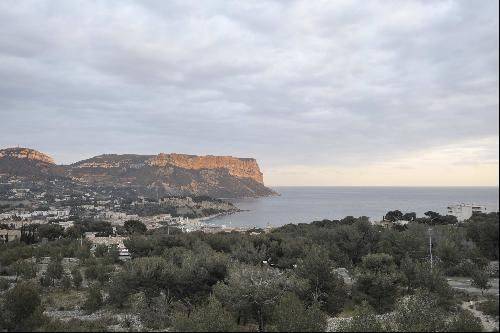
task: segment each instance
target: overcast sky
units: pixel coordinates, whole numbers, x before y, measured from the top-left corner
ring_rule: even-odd
[[[256,157],[269,185],[498,185],[499,31],[498,1],[185,1],[5,1],[0,1],[0,148],[19,145],[37,149],[52,156],[60,163],[69,163],[103,153],[134,153],[153,154],[169,152]]]

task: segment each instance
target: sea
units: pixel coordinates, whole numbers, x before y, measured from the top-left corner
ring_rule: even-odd
[[[498,211],[499,207],[499,187],[274,187],[272,188],[281,195],[268,197],[235,199],[229,200],[239,208],[241,212],[214,218],[208,223],[230,227],[276,227],[291,223],[308,223],[316,220],[331,219],[340,219],[346,216],[367,216],[373,221],[380,221],[387,211],[399,209],[403,212],[414,212],[419,216],[424,216],[425,212],[430,210],[446,215],[448,205],[463,203],[472,203],[485,206],[489,212]]]

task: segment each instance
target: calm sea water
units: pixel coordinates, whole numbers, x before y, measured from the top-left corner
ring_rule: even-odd
[[[232,226],[279,226],[290,223],[298,223],[324,219],[339,219],[349,215],[356,216],[367,216],[374,220],[380,220],[385,213],[390,210],[398,209],[404,212],[416,212],[418,216],[422,216],[425,211],[432,210],[446,215],[446,207],[451,204],[464,203],[473,203],[486,206],[489,211],[498,211],[499,192],[498,187],[276,187],[275,189],[281,196],[258,198],[248,198],[231,200],[237,207],[245,211],[217,218],[209,221],[214,224]]]

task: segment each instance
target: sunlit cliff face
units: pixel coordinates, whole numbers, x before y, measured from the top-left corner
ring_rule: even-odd
[[[0,150],[0,158],[4,157],[8,157],[20,159],[26,159],[31,160],[38,161],[50,164],[54,164],[55,162],[51,157],[45,154],[39,152],[35,150],[27,148],[9,148]]]
[[[162,166],[169,164],[188,169],[211,169],[222,168],[227,169],[231,175],[242,178],[250,178],[260,183],[263,183],[263,175],[259,168],[256,160],[252,158],[238,158],[230,156],[200,156],[181,154],[166,154],[162,153],[148,160],[149,165]]]

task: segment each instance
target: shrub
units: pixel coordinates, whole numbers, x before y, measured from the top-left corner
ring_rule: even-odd
[[[93,285],[88,288],[87,295],[87,297],[84,303],[83,307],[86,311],[90,312],[94,312],[99,309],[102,305],[103,304],[103,300],[101,292],[101,290],[97,285]]]

